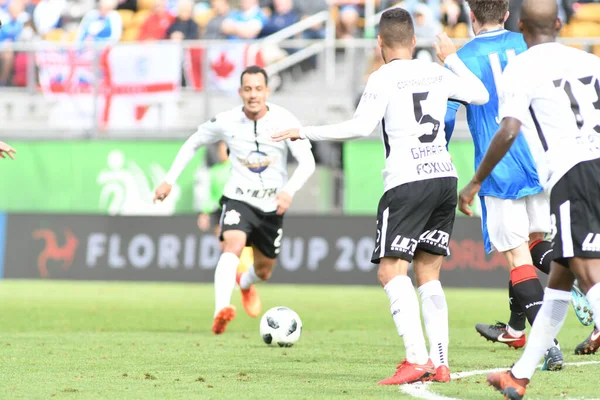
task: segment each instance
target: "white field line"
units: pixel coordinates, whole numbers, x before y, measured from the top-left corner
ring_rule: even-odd
[[[418,383],[406,385],[400,385],[400,391],[414,398],[430,400],[459,400],[461,399],[440,395],[429,391],[431,383],[427,383]],[[453,380],[464,378],[477,375],[486,375],[490,373],[505,371],[509,368],[495,368],[497,369],[479,370],[467,371],[451,374],[452,381]],[[593,364],[600,364],[600,361],[587,361],[583,362],[579,362],[565,363],[566,366],[579,366]]]

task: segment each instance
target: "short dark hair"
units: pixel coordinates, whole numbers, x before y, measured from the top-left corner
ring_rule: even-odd
[[[268,86],[268,76],[266,71],[262,68],[258,66],[254,65],[255,66],[250,66],[245,69],[242,73],[240,77],[240,83],[241,87],[243,85],[243,81],[244,75],[249,74],[261,74],[264,76],[265,82],[265,86]]]
[[[379,25],[379,35],[386,46],[391,47],[396,47],[400,46],[405,47],[411,46],[414,34],[414,27],[412,18],[409,12],[401,8],[394,8],[384,12],[381,17]]]
[[[474,15],[476,20],[479,24],[496,23],[503,24],[505,16],[509,6],[509,0],[466,0],[469,6]]]

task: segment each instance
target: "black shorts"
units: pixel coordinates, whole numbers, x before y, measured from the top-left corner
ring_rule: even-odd
[[[371,262],[378,264],[380,259],[384,257],[398,258],[411,262],[417,248],[432,254],[445,256],[449,255],[449,244],[455,220],[457,201],[457,178],[436,178],[427,180],[407,183],[388,190],[382,197],[378,206],[376,243]]]
[[[283,216],[279,216],[274,212],[266,213],[243,202],[223,197],[221,200],[222,211],[220,223],[221,229],[220,240],[223,240],[223,233],[232,230],[241,230],[247,234],[247,239],[246,246],[253,245],[268,258],[274,259],[279,255],[283,230]]]
[[[600,158],[589,161],[581,162],[570,169],[554,186],[551,190],[550,199],[550,206],[552,225],[553,260],[568,268],[568,259],[575,257],[600,259]]]

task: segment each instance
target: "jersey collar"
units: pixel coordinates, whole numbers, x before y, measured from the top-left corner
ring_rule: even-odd
[[[483,33],[479,34],[475,36],[476,38],[491,37],[496,36],[503,33],[507,32],[506,29],[502,28],[499,29],[491,31],[487,31]]]

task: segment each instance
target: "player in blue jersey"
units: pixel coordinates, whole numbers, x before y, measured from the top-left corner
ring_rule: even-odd
[[[483,337],[494,342],[500,342],[515,348],[523,347],[526,342],[525,334],[526,320],[532,324],[541,306],[544,294],[542,285],[538,278],[535,266],[549,273],[551,243],[543,240],[545,233],[549,233],[551,228],[549,200],[541,185],[537,169],[530,148],[521,134],[508,153],[482,184],[480,195],[482,215],[482,230],[486,252],[499,251],[505,255],[510,269],[509,296],[511,314],[508,324],[498,323],[494,325],[477,324],[476,329]],[[521,34],[504,30],[503,25],[508,15],[508,0],[468,0],[475,38],[463,46],[457,53],[460,58],[472,72],[482,80],[490,95],[489,103],[481,106],[466,105],[468,125],[475,145],[475,168],[477,168],[499,126],[497,84],[505,67],[512,57],[528,49]],[[546,360],[548,369],[557,370],[562,368],[563,356],[557,345],[548,350]],[[454,125],[455,116],[460,104],[450,101],[446,118],[446,135],[449,142]]]
[[[509,296],[511,315],[508,324],[498,323],[493,325],[479,324],[475,328],[486,339],[518,348],[525,345],[525,319],[532,323],[539,309],[543,295],[542,287],[532,264],[548,275],[551,261],[551,243],[544,240],[544,234],[550,231],[549,205],[539,181],[538,173],[532,158],[531,151],[521,134],[509,152],[483,183],[480,193],[482,212],[482,228],[486,252],[496,250],[504,253],[510,267]],[[522,35],[504,30],[503,23],[507,16],[508,1],[504,0],[470,0],[471,17],[476,37],[456,52],[464,62],[484,83],[490,94],[490,101],[482,106],[466,105],[468,123],[475,145],[475,169],[478,166],[499,126],[498,114],[497,82],[510,58],[528,49]],[[581,324],[592,325],[593,320],[588,302],[575,285],[573,292],[573,305]],[[595,331],[575,349],[575,354],[593,354],[600,348],[600,332]],[[453,102],[448,105],[445,128],[448,143],[454,128],[455,116],[460,104]],[[557,347],[549,351],[548,360],[556,362],[550,368],[559,367],[562,357]]]

